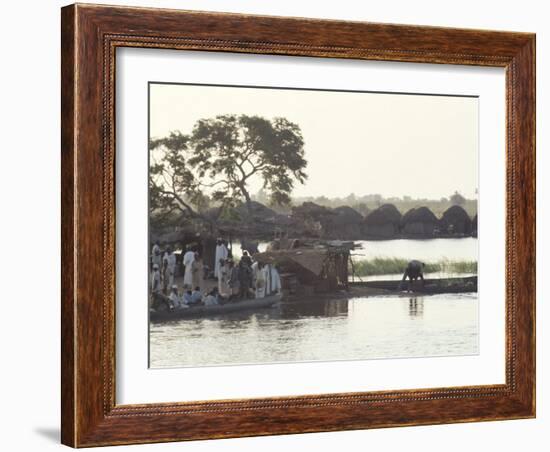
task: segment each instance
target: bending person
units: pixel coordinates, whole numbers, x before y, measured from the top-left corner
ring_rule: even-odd
[[[401,291],[404,283],[407,278],[409,279],[407,289],[407,291],[411,291],[411,282],[416,280],[420,278],[422,281],[422,286],[424,283],[423,271],[425,264],[417,260],[411,260],[407,265],[401,281],[398,287],[398,290]]]

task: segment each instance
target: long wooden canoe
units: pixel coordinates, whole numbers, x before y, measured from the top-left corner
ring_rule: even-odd
[[[278,303],[283,296],[278,294],[262,298],[245,300],[233,302],[229,302],[222,305],[213,305],[205,306],[203,305],[177,309],[170,311],[156,311],[152,309],[150,312],[150,320],[153,322],[161,322],[187,318],[191,318],[210,317],[235,312],[249,310],[254,310],[268,308]]]
[[[434,294],[443,293],[464,293],[477,291],[477,276],[471,276],[467,277],[448,278],[432,279],[425,279],[423,285],[421,280],[411,283],[411,290],[416,293]],[[401,280],[372,280],[374,281],[355,282],[349,284],[352,285],[380,289],[397,292]],[[408,281],[404,281],[402,290],[407,290],[408,286]]]

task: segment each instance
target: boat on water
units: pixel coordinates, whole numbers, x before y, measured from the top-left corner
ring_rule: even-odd
[[[175,320],[179,319],[192,318],[208,317],[241,311],[269,308],[275,305],[281,301],[282,295],[276,294],[262,298],[242,300],[218,305],[202,305],[176,309],[172,310],[150,310],[150,320],[153,322],[159,322]]]
[[[429,294],[452,293],[465,293],[477,291],[477,276],[470,276],[466,277],[444,278],[425,279],[423,283],[419,280],[412,282],[410,286],[411,291],[415,293]],[[349,285],[366,287],[391,291],[395,292],[399,292],[399,285],[402,280],[372,280],[374,281],[354,282]],[[405,281],[402,286],[402,290],[407,290],[409,281]]]

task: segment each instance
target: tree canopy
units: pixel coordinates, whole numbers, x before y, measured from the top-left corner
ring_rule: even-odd
[[[266,119],[258,116],[236,115],[223,115],[212,118],[198,120],[189,136],[179,132],[173,132],[167,137],[150,140],[149,147],[151,152],[160,151],[160,158],[151,158],[150,173],[150,208],[166,211],[177,210],[191,218],[204,217],[201,213],[212,202],[221,209],[244,201],[249,209],[251,201],[249,185],[252,178],[260,178],[264,190],[273,205],[287,205],[290,201],[290,196],[296,182],[304,183],[307,177],[305,170],[307,163],[304,157],[304,141],[299,126],[283,118]]]
[[[449,199],[450,199],[452,205],[456,205],[461,206],[465,204],[466,200],[458,191],[454,191],[456,192],[452,195],[451,195]]]

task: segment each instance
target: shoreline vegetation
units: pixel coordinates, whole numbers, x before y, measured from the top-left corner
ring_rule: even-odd
[[[395,258],[384,258],[376,257],[372,259],[361,261],[353,261],[353,267],[356,276],[366,276],[386,275],[395,274],[402,274],[408,263],[407,259]],[[442,259],[435,262],[425,262],[424,273],[436,273],[473,274],[477,274],[477,261],[455,261],[447,259]]]

